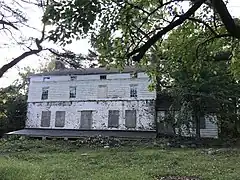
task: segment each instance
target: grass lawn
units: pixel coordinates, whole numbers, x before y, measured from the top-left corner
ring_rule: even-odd
[[[212,154],[204,153],[202,149],[162,149],[154,147],[130,147],[110,148],[106,149],[102,148],[94,148],[78,147],[72,143],[59,141],[22,140],[14,140],[10,141],[0,141],[0,180],[88,180],[156,180],[158,176],[172,175],[197,176],[207,180],[234,180],[240,179],[240,151],[235,150],[224,152],[220,152],[213,155]]]

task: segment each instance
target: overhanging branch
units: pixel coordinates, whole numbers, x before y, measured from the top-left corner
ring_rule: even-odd
[[[8,63],[4,65],[0,68],[0,78],[2,77],[4,73],[5,73],[11,68],[21,61],[22,60],[27,57],[35,54],[36,55],[44,49],[42,48],[41,43],[43,42],[45,35],[45,26],[47,25],[43,24],[43,28],[42,30],[41,37],[40,39],[36,38],[35,41],[37,48],[37,49],[30,50],[32,49],[28,50],[30,51],[25,52]]]
[[[11,27],[17,30],[19,29],[12,23],[7,21],[5,21],[1,19],[0,22],[1,25],[5,26],[6,25]]]
[[[42,50],[37,49],[39,50],[32,50],[25,52],[16,58],[14,59],[10,62],[6,64],[0,68],[0,78],[2,77],[5,72],[7,72],[7,70],[11,68],[18,63],[23,59],[31,55],[33,55],[38,53]]]
[[[144,45],[139,48],[134,50],[126,56],[129,58],[134,55],[137,54],[137,55],[133,57],[133,60],[139,62],[143,57],[149,48],[153,45],[164,35],[168,32],[175,28],[176,27],[181,24],[192,15],[196,12],[195,11],[199,9],[201,5],[206,1],[204,0],[197,0],[194,5],[184,14],[180,16],[177,20],[167,26],[160,31],[149,39]]]
[[[234,20],[230,14],[224,2],[222,1],[224,0],[212,0],[213,7],[215,8],[221,19],[225,27],[229,34],[231,34],[233,37],[240,38],[240,27],[236,24]]]

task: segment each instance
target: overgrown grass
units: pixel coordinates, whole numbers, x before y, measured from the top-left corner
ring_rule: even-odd
[[[162,149],[154,147],[132,147],[130,146],[126,147],[103,149],[105,148],[97,148],[77,147],[74,143],[61,141],[22,140],[13,140],[9,141],[0,141],[0,180],[88,180],[153,180],[160,176],[171,175],[197,176],[207,180],[229,180],[240,179],[240,151],[234,150],[217,152],[213,154],[208,154],[206,150],[200,149]]]

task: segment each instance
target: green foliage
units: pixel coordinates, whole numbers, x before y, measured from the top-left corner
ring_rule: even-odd
[[[44,15],[43,19],[43,23],[54,24],[57,26],[55,30],[54,31],[50,31],[51,35],[50,37],[48,38],[54,42],[61,42],[62,45],[67,45],[65,44],[71,43],[73,38],[78,38],[82,36],[92,29],[92,25],[96,19],[97,15],[100,11],[100,3],[96,0],[89,1],[87,0],[77,0],[71,1],[67,0],[65,1],[58,2],[54,1],[50,1],[50,5],[47,8]]]
[[[55,27],[49,34],[49,39],[61,44],[71,43],[73,38],[77,39],[89,36],[92,47],[98,52],[100,63],[104,65],[116,65],[120,66],[136,64],[129,59],[129,53],[137,49],[148,42],[150,38],[155,36],[158,32],[164,30],[164,28],[173,22],[186,12],[182,6],[188,5],[180,1],[164,0],[166,1],[152,0],[129,0],[125,1],[113,0],[93,0],[89,1],[71,0],[67,0],[59,2],[52,1],[47,9],[43,18],[43,22],[48,22]],[[194,31],[198,32],[198,39],[192,37],[193,42],[190,44],[202,44],[200,52],[208,50],[205,42],[214,38],[218,34],[222,35],[227,33],[226,28],[222,24],[221,18],[215,13],[213,13],[213,8],[205,4],[202,8],[193,15],[180,26],[186,37]],[[167,31],[164,36],[161,36],[156,43],[151,44],[151,48],[146,53],[141,62],[144,66],[152,63],[153,51],[155,55],[157,50],[163,39],[167,38],[170,32]],[[212,45],[216,44],[221,50],[227,47],[232,47],[231,51],[235,51],[240,48],[234,48],[239,43],[234,43],[229,37],[228,41],[222,40],[215,41]],[[195,48],[184,55],[194,55],[196,49],[195,45]]]
[[[161,86],[162,91],[166,91],[171,96],[175,97],[175,101],[173,105],[176,105],[176,109],[181,109],[180,113],[180,117],[183,116],[182,121],[185,124],[194,121],[191,123],[197,123],[198,119],[202,116],[213,113],[218,116],[219,120],[225,121],[229,122],[229,118],[226,118],[225,112],[229,112],[226,117],[231,117],[235,116],[237,121],[238,117],[236,113],[238,99],[240,96],[240,86],[232,73],[232,65],[229,59],[224,59],[220,61],[216,61],[216,54],[227,51],[231,51],[230,43],[239,43],[230,41],[230,39],[217,39],[203,45],[201,44],[202,40],[207,38],[208,31],[204,31],[201,27],[197,26],[192,23],[185,23],[180,27],[173,31],[163,43],[162,46],[164,61],[157,62],[158,66],[163,67],[158,75],[161,80],[164,78],[170,88],[165,88]],[[189,117],[187,122],[185,116],[188,111],[193,112],[193,120]],[[185,107],[188,109],[182,111]],[[184,106],[184,104],[188,104],[188,106]],[[160,86],[163,83],[159,83]]]
[[[73,38],[77,39],[88,36],[93,47],[99,54],[99,59],[102,64],[117,64],[121,67],[130,63],[127,59],[127,54],[134,49],[142,45],[151,36],[164,26],[171,16],[169,16],[170,12],[180,13],[182,10],[181,5],[175,4],[170,4],[162,9],[160,8],[161,2],[157,0],[152,0],[148,1],[142,0],[120,1],[116,0],[99,0],[89,1],[67,0],[60,3],[52,2],[45,13],[43,18],[43,22],[47,22],[57,27],[50,32],[49,39],[61,44],[71,43]]]
[[[1,88],[0,91],[0,136],[7,132],[16,130],[24,128],[26,118],[27,104],[26,99],[26,95],[19,93],[20,89],[13,85],[6,88]]]

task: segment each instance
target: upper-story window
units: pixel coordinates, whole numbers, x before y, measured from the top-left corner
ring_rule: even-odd
[[[73,75],[71,75],[70,78],[71,81],[73,81],[77,80],[77,76]]]
[[[107,77],[106,75],[100,75],[100,80],[104,80],[108,78]]]
[[[43,77],[43,81],[45,81],[50,80],[50,77]]]
[[[130,97],[137,97],[137,85],[135,84],[131,84],[130,87]]]
[[[44,100],[48,99],[49,87],[43,87],[42,90],[42,94],[41,99]]]
[[[107,98],[107,94],[108,88],[107,90],[107,85],[99,85],[98,88],[98,98]]]
[[[72,98],[76,98],[76,86],[70,86],[69,89],[69,97]]]
[[[133,78],[137,78],[138,77],[138,73],[136,72],[134,72],[130,74],[130,77]]]

